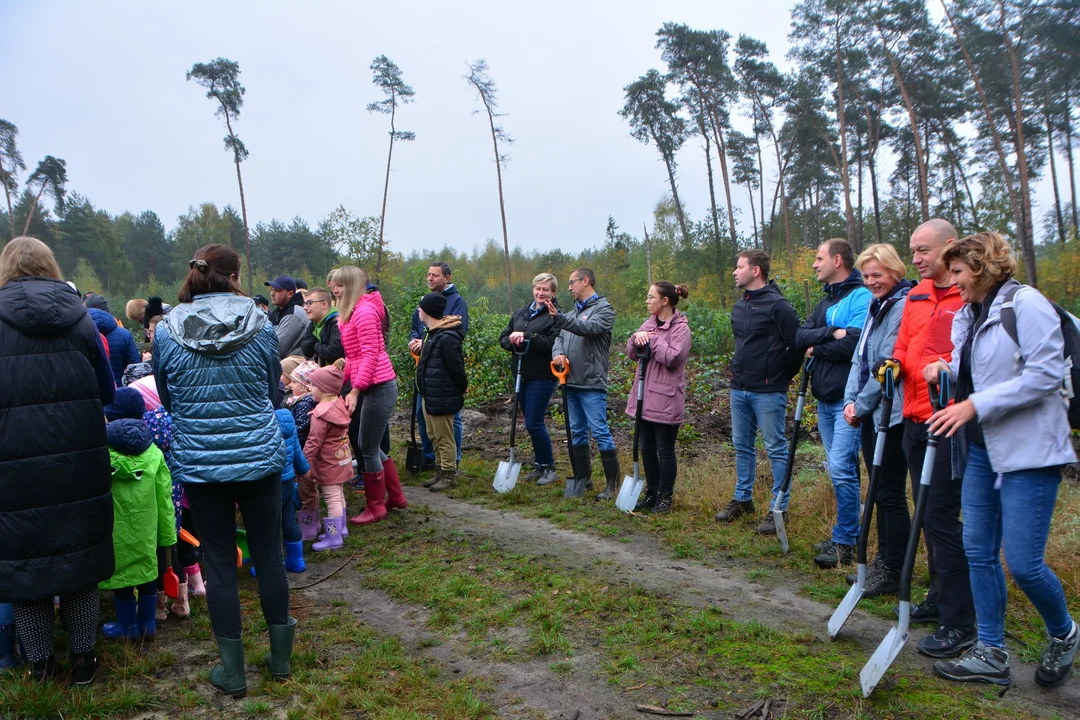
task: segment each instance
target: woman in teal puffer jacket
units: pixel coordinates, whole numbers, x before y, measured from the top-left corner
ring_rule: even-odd
[[[289,617],[289,598],[281,547],[281,473],[286,460],[286,448],[273,408],[281,371],[276,336],[266,316],[239,289],[240,255],[223,245],[207,245],[197,251],[179,295],[180,303],[157,327],[153,343],[153,365],[162,404],[172,415],[174,424],[174,457],[203,550],[207,579],[207,601],[222,663],[211,670],[211,684],[236,698],[246,695],[240,604],[237,589],[235,533],[235,506],[243,516],[250,553],[257,567],[260,601],[270,634],[271,653],[265,658],[274,678],[287,678],[296,620]]]

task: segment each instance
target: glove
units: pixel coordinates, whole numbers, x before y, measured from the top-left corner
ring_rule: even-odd
[[[901,368],[899,361],[893,358],[888,358],[879,361],[872,367],[872,375],[881,383],[885,383],[886,379],[886,370],[892,369],[894,380],[899,377]]]

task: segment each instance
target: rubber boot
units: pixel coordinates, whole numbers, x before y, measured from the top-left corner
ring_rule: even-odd
[[[139,635],[139,630],[136,599],[130,600],[114,600],[117,618],[117,622],[103,624],[102,632],[105,637],[111,639],[137,639]]]
[[[276,679],[288,679],[291,673],[290,662],[297,622],[295,618],[290,617],[286,625],[269,625],[270,652],[266,654],[264,660],[272,676]]]
[[[326,532],[326,536],[324,540],[313,543],[312,550],[319,552],[329,550],[340,549],[343,545],[343,538],[341,534],[341,527],[344,523],[342,518],[324,518],[324,524]]]
[[[172,614],[180,618],[186,618],[190,616],[189,593],[189,588],[187,583],[179,583],[178,597],[173,602],[170,611]],[[159,593],[160,598],[165,593]]]
[[[615,449],[609,450],[601,450],[600,455],[606,479],[606,485],[605,490],[598,494],[596,499],[603,500],[614,499],[618,494],[621,475],[619,460]]]
[[[18,662],[15,649],[15,632],[13,623],[8,623],[0,626],[0,670],[14,667]]]
[[[221,663],[216,665],[210,672],[210,682],[217,689],[228,694],[235,699],[243,698],[247,693],[246,679],[244,673],[244,651],[242,639],[228,639],[216,637]]]
[[[159,592],[157,595],[156,620],[159,622],[166,620],[168,616],[167,597],[164,592]]]
[[[367,525],[384,519],[387,515],[387,508],[385,499],[386,489],[385,475],[383,472],[375,473],[364,472],[364,476],[367,505],[364,511],[359,515],[350,519],[349,523],[357,525]]]
[[[301,510],[296,513],[297,522],[301,530],[302,537],[302,541],[312,541],[317,539],[319,528],[319,520],[317,512],[305,511]]]
[[[583,497],[587,484],[591,477],[591,447],[587,444],[573,446],[571,450],[573,457],[573,465],[577,471],[575,477],[568,479],[563,498],[578,498]]]
[[[190,595],[203,598],[206,594],[206,590],[199,565],[196,564],[191,566],[186,566],[184,570],[187,577]]]
[[[297,573],[303,573],[306,569],[306,564],[303,555],[303,544],[301,540],[294,542],[285,542],[285,567],[288,572]]]
[[[137,601],[137,614],[138,630],[145,640],[152,641],[156,634],[156,619],[157,597],[159,593],[140,595]],[[165,595],[162,591],[161,595]]]
[[[398,473],[393,459],[387,458],[383,463],[383,472],[387,494],[386,507],[389,510],[399,510],[407,508],[408,502],[402,488]]]

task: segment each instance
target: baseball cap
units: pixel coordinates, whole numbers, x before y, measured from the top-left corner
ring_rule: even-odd
[[[278,291],[285,290],[295,292],[297,288],[294,279],[289,276],[282,275],[270,281],[265,282],[264,285]]]

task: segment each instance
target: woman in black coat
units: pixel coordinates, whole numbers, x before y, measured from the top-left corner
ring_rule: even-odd
[[[0,254],[0,361],[7,373],[0,387],[0,600],[13,603],[15,629],[37,681],[54,678],[58,669],[53,654],[54,596],[60,596],[60,614],[68,631],[73,684],[90,684],[98,664],[94,651],[99,613],[97,583],[111,576],[114,569],[110,456],[107,446],[103,405],[112,402],[116,387],[102,341],[78,294],[64,282],[52,251],[38,239],[24,237],[11,240]]]

